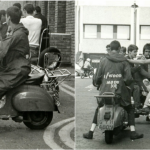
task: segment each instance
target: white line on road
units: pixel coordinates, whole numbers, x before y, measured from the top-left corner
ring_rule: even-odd
[[[91,84],[92,85],[90,85],[84,88],[90,88],[91,89],[95,87]]]
[[[61,86],[66,88],[69,89],[74,92],[75,90],[76,89],[66,84],[62,83]]]
[[[74,127],[74,122],[72,122],[62,128],[59,132],[59,135],[61,139],[61,142],[62,140],[64,144],[73,149],[74,147],[74,141],[71,139],[70,134],[72,130]]]
[[[55,130],[64,124],[74,120],[75,118],[76,117],[71,117],[73,118],[66,119],[52,125],[47,127],[45,131],[44,132],[43,138],[45,142],[50,148],[55,149],[64,149],[62,148],[56,143],[55,143],[54,139],[55,135]],[[71,137],[70,140],[71,141],[72,141]],[[63,138],[65,138],[64,136]]]
[[[74,93],[71,92],[65,89],[60,85],[61,90],[66,93],[72,96],[73,98],[75,96]]]

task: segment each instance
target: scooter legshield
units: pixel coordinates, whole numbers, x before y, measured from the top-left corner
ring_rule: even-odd
[[[24,85],[17,88],[10,92],[12,92],[13,93],[12,98],[12,104],[17,111],[53,111],[57,110],[55,106],[53,97],[47,93],[44,89],[38,86],[26,85]]]

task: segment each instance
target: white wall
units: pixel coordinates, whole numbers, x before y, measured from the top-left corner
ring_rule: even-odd
[[[108,6],[82,6],[82,13],[80,14],[82,19],[80,21],[80,39],[79,50],[84,52],[87,53],[106,53],[106,45],[110,44],[111,41],[113,41],[113,38],[112,40],[108,39],[99,39],[101,38],[95,39],[87,39],[83,38],[83,24],[110,24],[114,25],[116,24],[129,25],[133,24],[133,19],[131,13],[131,7],[126,7],[120,6],[122,7],[118,7],[112,6],[114,7]],[[126,47],[133,42],[133,38],[131,35],[130,40],[117,40],[120,41],[121,45]],[[133,28],[131,28],[131,32],[133,32]]]
[[[150,27],[150,7],[143,7],[139,8],[139,24],[138,22],[137,26],[140,27],[140,25],[149,25]],[[139,50],[142,54],[143,50],[143,48],[146,43],[150,43],[150,40],[140,40],[140,34],[138,38],[139,42]],[[138,33],[139,35],[139,30]]]

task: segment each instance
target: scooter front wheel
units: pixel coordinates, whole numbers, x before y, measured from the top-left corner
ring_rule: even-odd
[[[25,125],[29,128],[34,130],[38,130],[46,128],[51,122],[53,117],[53,112],[45,112],[41,111],[35,112],[37,111],[32,111],[30,112],[25,112],[23,118],[24,121],[23,121]]]
[[[113,131],[110,131],[106,130],[105,133],[105,141],[107,144],[111,144],[113,140]]]

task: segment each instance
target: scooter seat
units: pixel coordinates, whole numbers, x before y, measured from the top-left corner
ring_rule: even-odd
[[[25,83],[28,84],[41,84],[42,81],[45,74],[44,72],[40,72],[42,73],[30,74],[29,73],[29,78],[27,79]]]

